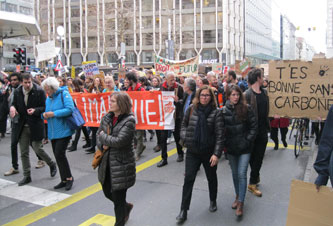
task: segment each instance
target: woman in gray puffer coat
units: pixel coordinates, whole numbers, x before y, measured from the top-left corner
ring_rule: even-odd
[[[192,105],[187,109],[182,123],[181,132],[181,138],[187,148],[185,163],[185,176],[182,195],[181,211],[180,212],[176,219],[179,224],[183,223],[187,218],[187,212],[189,208],[194,184],[196,176],[201,164],[203,165],[208,182],[210,201],[209,211],[214,213],[217,209],[216,203],[217,193],[217,176],[216,172],[217,168],[217,164],[223,149],[223,122],[221,112],[217,108],[214,92],[209,86],[202,86],[196,93],[196,95]]]
[[[110,111],[102,119],[98,130],[97,145],[100,150],[107,150],[103,156],[98,171],[98,177],[103,189],[104,195],[114,203],[114,208],[116,219],[115,226],[122,226],[127,222],[130,212],[134,205],[126,202],[126,197],[127,189],[135,184],[136,172],[135,161],[133,149],[133,141],[135,130],[135,120],[133,114],[131,113],[132,107],[131,100],[127,93],[119,92],[112,92],[110,100]]]

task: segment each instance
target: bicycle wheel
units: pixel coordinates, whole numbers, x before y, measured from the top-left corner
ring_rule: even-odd
[[[301,132],[298,130],[296,130],[295,141],[294,150],[294,152],[296,159],[299,155],[300,151],[302,148]]]

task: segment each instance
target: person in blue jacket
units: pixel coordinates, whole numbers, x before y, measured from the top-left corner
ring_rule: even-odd
[[[325,125],[322,134],[318,149],[318,154],[316,160],[314,164],[314,168],[318,174],[318,176],[315,182],[317,190],[319,191],[321,185],[327,185],[329,177],[331,181],[331,185],[333,186],[333,105],[332,105],[327,116]]]
[[[71,173],[70,166],[66,156],[66,150],[72,135],[76,130],[71,130],[66,122],[65,118],[71,115],[74,109],[74,105],[73,100],[68,90],[67,86],[63,87],[59,87],[59,83],[55,77],[50,77],[43,81],[42,86],[48,96],[46,100],[46,104],[45,111],[41,116],[48,121],[48,138],[51,140],[52,148],[60,173],[61,178],[61,182],[53,188],[58,189],[65,187],[66,190],[70,190],[73,184],[74,179]]]

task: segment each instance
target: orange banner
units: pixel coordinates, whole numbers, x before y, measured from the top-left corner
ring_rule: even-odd
[[[136,129],[141,130],[151,129],[158,130],[170,130],[174,129],[174,115],[175,107],[173,103],[174,92],[154,91],[133,91],[128,93],[132,100],[133,108],[133,112],[136,122]],[[95,94],[85,93],[71,93],[72,97],[86,122],[85,126],[98,127],[102,117],[109,111],[110,101],[110,93]]]

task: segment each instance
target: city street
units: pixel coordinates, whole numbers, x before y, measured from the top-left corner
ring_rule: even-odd
[[[50,179],[49,166],[36,170],[34,166],[37,162],[36,156],[31,149],[32,182],[25,186],[18,187],[17,182],[22,179],[22,170],[16,175],[6,177],[2,174],[11,167],[10,146],[10,134],[1,140],[0,159],[0,223],[6,225],[28,225],[43,226],[60,225],[64,226],[83,225],[113,225],[114,217],[113,204],[105,198],[97,179],[97,172],[91,168],[92,154],[87,154],[81,149],[67,154],[75,180],[73,188],[68,193],[64,190],[54,190],[53,186],[59,183],[59,174]],[[183,224],[192,226],[215,225],[280,226],[285,225],[288,210],[290,183],[294,179],[303,180],[308,160],[314,153],[308,149],[300,153],[299,157],[295,159],[292,144],[286,149],[273,150],[273,144],[270,139],[261,172],[261,181],[260,188],[263,193],[263,197],[259,198],[247,192],[243,219],[238,220],[230,206],[235,199],[230,168],[227,161],[223,156],[218,167],[218,210],[214,214],[208,211],[209,201],[207,181],[202,166],[197,177],[192,198],[191,207],[188,213],[188,220]],[[135,185],[127,191],[127,200],[133,203],[134,207],[127,225],[132,226],[165,226],[176,225],[175,217],[179,214],[184,173],[184,162],[180,163],[176,162],[177,155],[173,143],[170,147],[168,165],[161,168],[156,168],[156,163],[160,160],[159,153],[154,153],[152,149],[155,145],[156,139],[152,142],[147,141],[147,147],[143,156],[137,164],[137,180]],[[50,143],[44,147],[54,160]],[[85,143],[81,140],[79,148]]]

